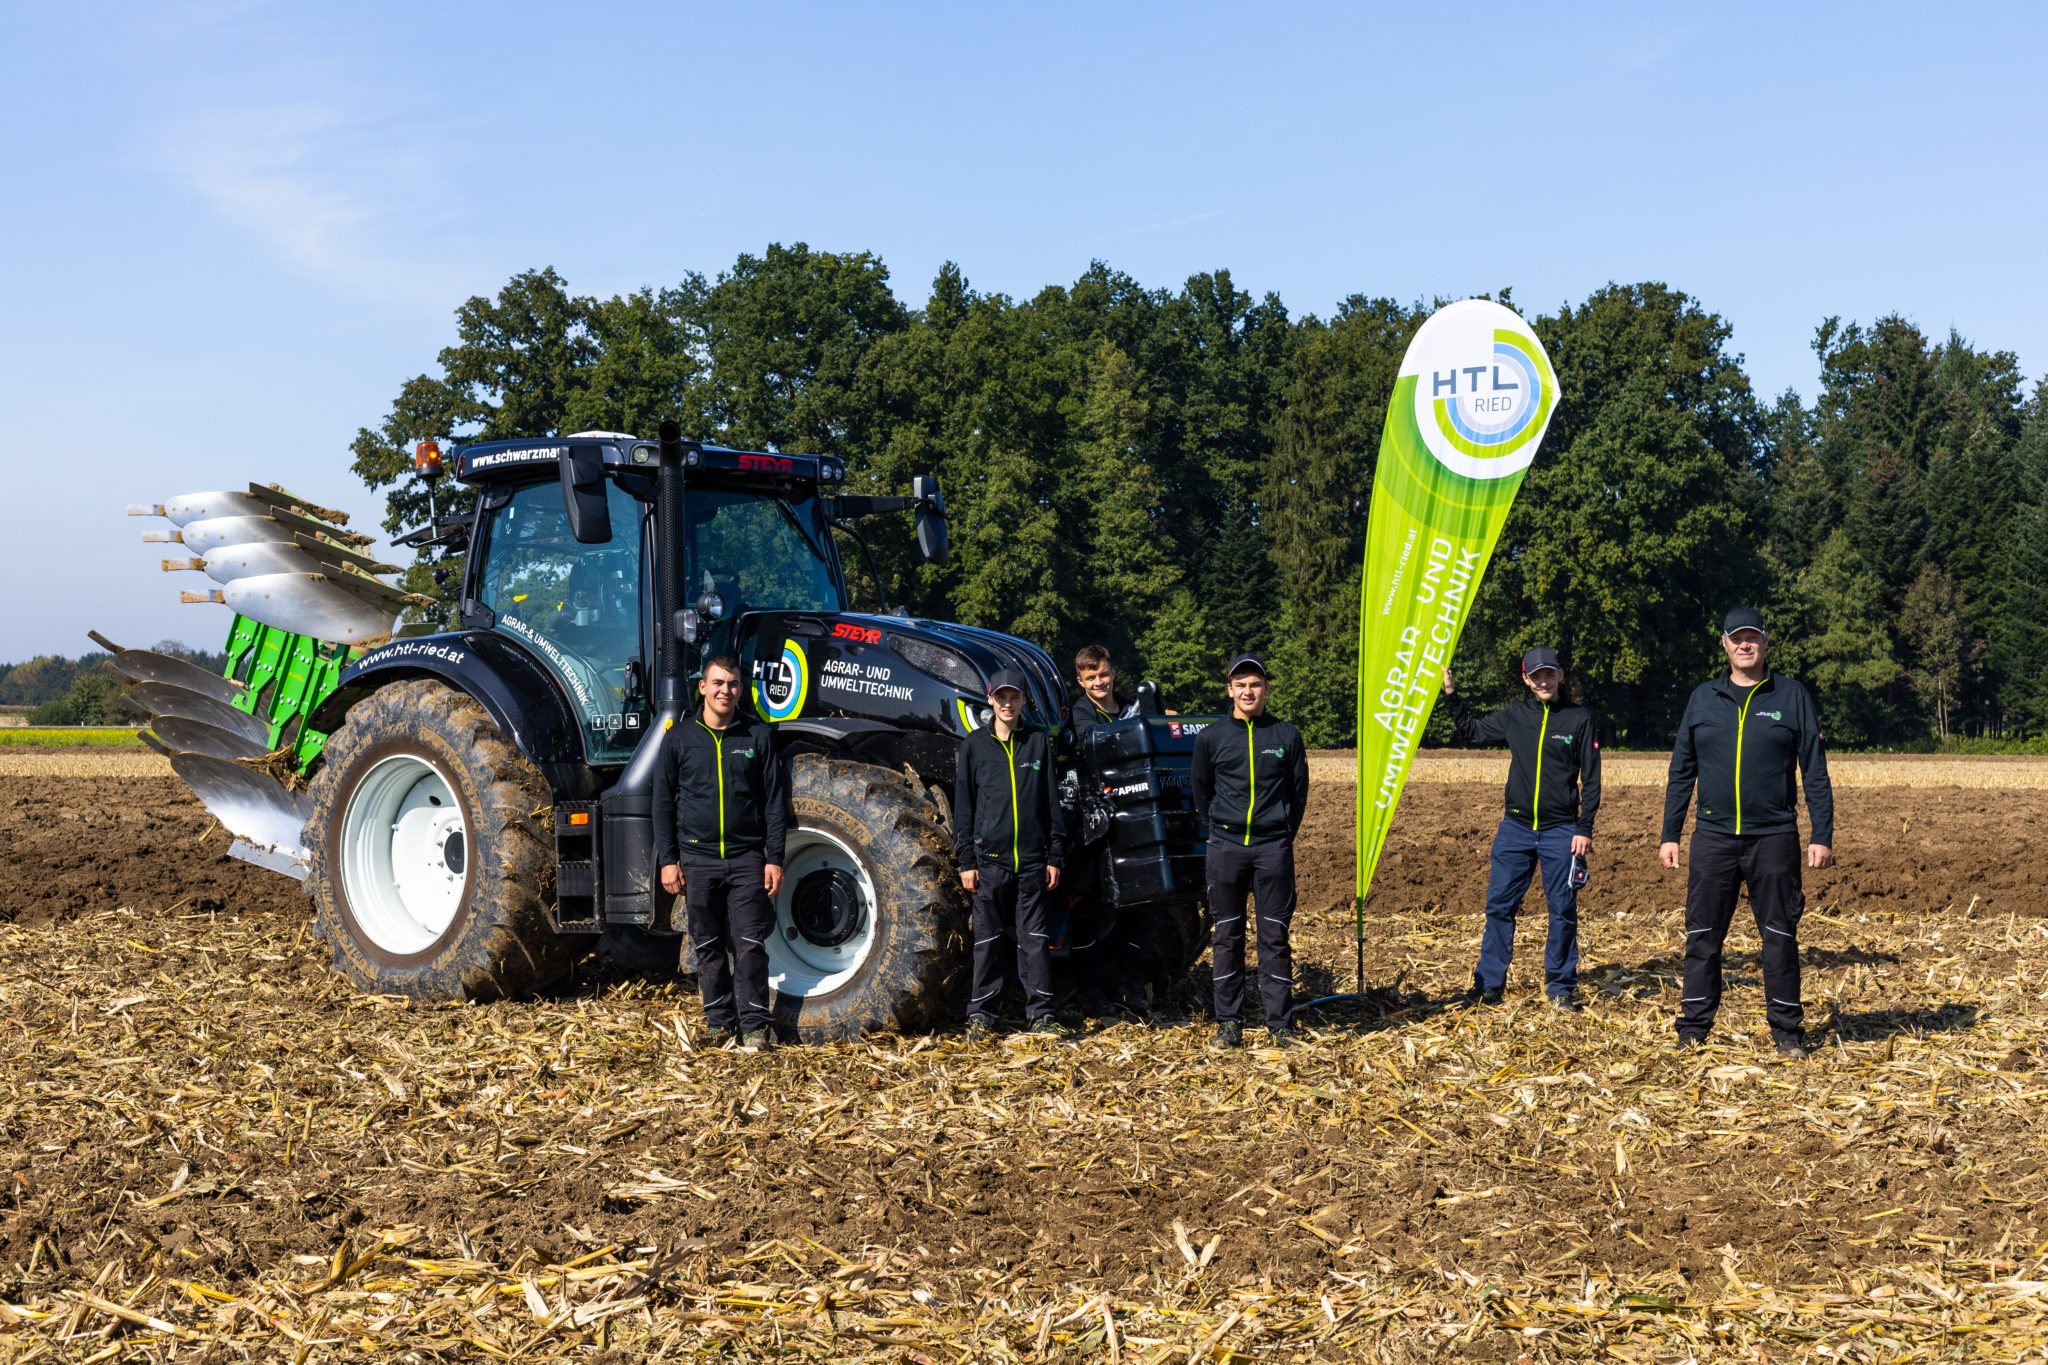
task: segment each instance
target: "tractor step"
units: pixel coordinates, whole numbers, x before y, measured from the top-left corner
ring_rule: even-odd
[[[605,925],[602,903],[602,842],[600,838],[598,803],[594,802],[557,802],[554,807],[554,833],[556,857],[556,888],[555,929],[562,933],[599,933]]]

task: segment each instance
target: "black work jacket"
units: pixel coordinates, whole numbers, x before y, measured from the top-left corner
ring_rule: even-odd
[[[1576,834],[1590,837],[1601,800],[1600,758],[1594,718],[1586,708],[1568,704],[1548,704],[1528,695],[1483,718],[1466,703],[1462,695],[1454,693],[1447,700],[1447,709],[1461,743],[1484,745],[1506,743],[1512,757],[1504,795],[1507,819],[1536,831],[1571,825]]]
[[[1687,807],[1698,787],[1698,827],[1732,835],[1762,835],[1797,831],[1795,772],[1803,779],[1814,844],[1833,846],[1833,801],[1821,729],[1810,693],[1797,681],[1771,672],[1754,687],[1739,687],[1725,675],[1698,687],[1691,696],[1678,728],[1669,771],[1662,842],[1676,842],[1683,830]]]
[[[1246,845],[1293,839],[1303,820],[1308,792],[1306,750],[1294,726],[1266,714],[1250,720],[1231,718],[1208,723],[1195,740],[1190,763],[1190,778],[1196,812],[1208,821],[1211,840],[1225,840]]]
[[[1111,707],[1106,709],[1097,705],[1092,697],[1082,691],[1069,704],[1069,717],[1076,744],[1095,726],[1125,718],[1129,713],[1129,704],[1113,695]]]
[[[772,726],[740,717],[722,732],[706,726],[698,712],[671,725],[663,736],[663,750],[655,772],[651,804],[657,865],[676,864],[679,850],[700,856],[727,857],[759,851],[769,865],[782,864],[787,824],[787,792]]]
[[[1050,739],[1045,729],[1020,724],[1007,742],[997,738],[992,725],[976,729],[958,743],[953,816],[956,858],[962,871],[974,871],[991,864],[1013,871],[1064,865],[1063,825],[1057,807],[1057,782]]]

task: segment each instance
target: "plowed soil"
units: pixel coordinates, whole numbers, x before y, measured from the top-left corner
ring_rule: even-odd
[[[298,885],[226,858],[226,838],[175,780],[0,778],[0,1072],[1,1274],[15,1303],[124,1268],[239,1290],[391,1227],[415,1250],[508,1267],[566,1262],[601,1246],[667,1248],[685,1277],[750,1256],[754,1275],[796,1285],[866,1260],[907,1266],[943,1300],[1051,1301],[1061,1293],[1186,1294],[1188,1284],[1311,1296],[1338,1287],[1587,1281],[1685,1299],[1736,1286],[1861,1285],[1883,1269],[2042,1253],[2042,1096],[2033,1069],[2048,1032],[2039,963],[2048,931],[2048,792],[1940,787],[1842,790],[1836,868],[1808,874],[1803,946],[1812,1061],[1783,1063],[1763,1032],[1753,929],[1738,918],[1717,1045],[1683,1057],[1669,1050],[1684,877],[1655,866],[1659,790],[1626,786],[1610,793],[1581,901],[1584,1014],[1545,1010],[1537,978],[1545,913],[1533,894],[1505,1007],[1458,1007],[1475,951],[1498,793],[1475,783],[1414,783],[1403,800],[1365,931],[1366,998],[1309,1010],[1309,1047],[1217,1057],[1204,1050],[1206,965],[1153,1024],[1092,1020],[1072,1046],[973,1049],[954,1034],[748,1055],[698,1049],[695,999],[680,984],[585,972],[547,998],[485,1007],[421,1007],[361,996],[329,973]],[[1304,999],[1352,989],[1350,790],[1318,782],[1302,845],[1296,939]],[[1467,1345],[1514,1356],[1511,1332],[1474,1330]]]

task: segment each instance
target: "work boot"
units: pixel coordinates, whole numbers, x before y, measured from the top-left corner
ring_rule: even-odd
[[[1704,1036],[1680,1035],[1675,1044],[1676,1051],[1689,1052],[1696,1051],[1704,1047],[1706,1040]]]
[[[1548,999],[1549,1008],[1576,1014],[1583,1011],[1582,1001],[1576,993],[1550,995]]]
[[[971,1044],[987,1043],[997,1036],[997,1020],[992,1016],[977,1013],[969,1016],[967,1023],[967,1041]]]
[[[1034,1020],[1026,1030],[1027,1036],[1063,1040],[1066,1032],[1055,1016],[1047,1015]]]
[[[1504,992],[1498,989],[1489,991],[1475,985],[1464,994],[1461,1002],[1467,1006],[1481,1005],[1488,1006],[1498,1006],[1503,1003]]]
[[[747,1031],[740,1036],[738,1050],[745,1053],[757,1053],[770,1050],[774,1044],[769,1030],[764,1028]]]
[[[1776,1041],[1776,1051],[1789,1060],[1807,1060],[1811,1053],[1802,1040],[1790,1039]]]
[[[1241,1022],[1233,1020],[1219,1021],[1216,1033],[1208,1045],[1211,1050],[1220,1052],[1241,1049],[1243,1045],[1243,1031]]]
[[[1276,1049],[1286,1049],[1298,1046],[1301,1040],[1295,1029],[1283,1026],[1272,1028],[1269,1032],[1269,1047]]]

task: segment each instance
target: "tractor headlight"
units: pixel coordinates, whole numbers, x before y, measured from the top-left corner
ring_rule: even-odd
[[[923,640],[892,633],[888,637],[889,646],[912,667],[948,683],[961,691],[978,696],[985,695],[985,682],[981,675],[966,658],[952,650]]]
[[[723,619],[725,608],[722,597],[717,592],[707,591],[700,596],[697,605],[698,612],[705,618],[715,622]]]
[[[696,611],[687,608],[677,613],[677,634],[686,643],[695,643],[699,633],[699,618]]]

